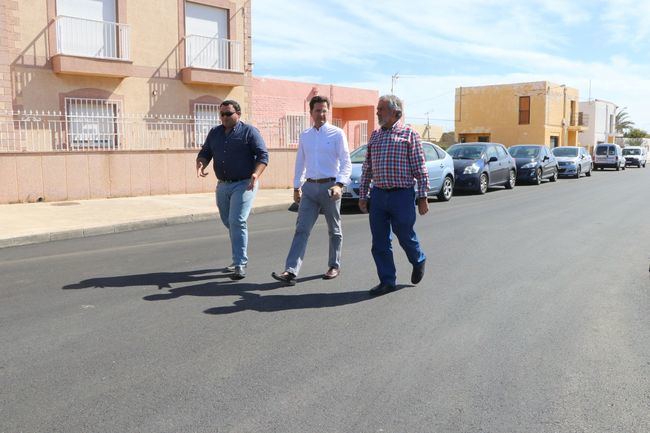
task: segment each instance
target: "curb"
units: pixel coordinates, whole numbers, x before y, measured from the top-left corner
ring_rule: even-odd
[[[94,227],[66,230],[62,230],[45,233],[41,233],[0,239],[0,249],[55,241],[90,237],[167,226],[213,220],[217,220],[218,212],[215,207],[214,211],[160,218],[151,219]],[[261,206],[251,209],[251,214],[260,214],[274,211],[287,210],[291,203],[285,203]]]

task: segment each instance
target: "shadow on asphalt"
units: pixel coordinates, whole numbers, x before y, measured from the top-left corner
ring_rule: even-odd
[[[235,302],[230,306],[215,307],[203,311],[207,314],[218,315],[235,313],[244,311],[273,312],[301,309],[314,309],[335,307],[352,304],[379,298],[381,297],[370,297],[367,290],[359,291],[337,293],[325,293],[290,295],[262,295],[246,292],[240,293],[241,299]],[[390,293],[393,293],[407,287],[413,287],[410,285],[398,285],[396,290]]]
[[[95,288],[145,286],[156,286],[160,289],[165,288],[171,288],[171,284],[176,283],[186,283],[200,281],[217,278],[228,278],[229,274],[213,274],[216,272],[222,272],[226,269],[206,269],[204,270],[198,270],[182,272],[165,272],[108,277],[100,277],[83,280],[78,283],[66,285],[61,289],[68,290],[91,288]]]

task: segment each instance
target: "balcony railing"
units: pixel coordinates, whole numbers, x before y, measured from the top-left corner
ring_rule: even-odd
[[[570,119],[570,126],[585,126],[585,127],[589,125],[589,117],[587,113],[579,112],[577,113],[573,113]]]
[[[189,35],[185,37],[186,59],[186,67],[209,69],[239,72],[243,72],[243,51],[241,42],[237,41],[220,38],[213,38],[196,35]]]
[[[118,23],[92,20],[66,16],[57,16],[56,20],[57,54],[104,59],[121,60],[130,60],[130,30],[128,25]]]

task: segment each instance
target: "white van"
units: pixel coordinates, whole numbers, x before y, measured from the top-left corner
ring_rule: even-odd
[[[622,149],[619,145],[603,143],[597,145],[594,151],[594,156],[593,161],[594,165],[594,169],[614,168],[618,171],[621,169],[625,170],[626,165],[625,158],[622,153]]]
[[[643,167],[645,168],[647,160],[647,150],[645,147],[637,146],[628,146],[622,149],[622,153],[626,161],[626,165],[633,165],[639,168]]]

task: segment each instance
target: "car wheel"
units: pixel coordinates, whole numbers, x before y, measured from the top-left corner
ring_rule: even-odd
[[[576,179],[579,179],[580,177],[581,171],[581,167],[582,166],[578,165],[576,171]]]
[[[441,189],[438,195],[438,199],[442,201],[448,201],[452,198],[453,192],[453,182],[451,176],[446,176],[441,187]]]
[[[538,168],[536,171],[536,184],[539,185],[542,183],[542,172],[541,168]]]
[[[515,187],[516,181],[516,172],[513,170],[511,170],[509,176],[508,182],[505,184],[505,188],[508,189],[512,189]]]
[[[486,173],[482,173],[479,178],[478,193],[480,194],[484,194],[487,192],[488,188],[488,177]]]
[[[550,179],[551,182],[556,182],[558,178],[558,169],[556,168],[554,173]]]
[[[590,177],[592,173],[593,168],[594,167],[590,165],[590,166],[589,170],[585,173],[585,176]]]
[[[624,164],[622,167],[622,170],[626,170],[626,166]]]

